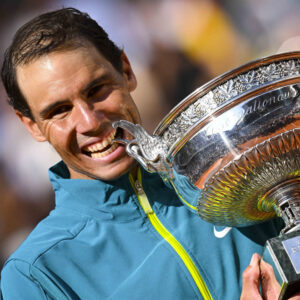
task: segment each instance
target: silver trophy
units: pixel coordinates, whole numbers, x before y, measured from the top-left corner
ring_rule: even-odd
[[[272,56],[249,63],[222,75],[202,86],[180,102],[161,122],[151,136],[139,125],[122,120],[114,123],[114,127],[120,127],[130,132],[134,136],[132,140],[119,139],[118,142],[125,143],[128,154],[135,158],[147,171],[159,173],[163,180],[169,183],[175,190],[184,204],[189,208],[197,212],[202,219],[217,225],[236,227],[252,225],[279,216],[284,220],[285,226],[279,237],[268,240],[262,257],[273,266],[277,279],[282,287],[280,299],[284,299],[299,289],[300,283],[300,52],[291,52]]]

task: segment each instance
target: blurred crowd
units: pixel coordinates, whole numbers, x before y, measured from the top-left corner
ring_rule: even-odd
[[[151,134],[159,122],[177,103],[198,87],[219,75],[249,61],[281,51],[295,50],[300,49],[300,23],[298,15],[300,8],[300,2],[296,0],[277,1],[273,0],[110,0],[105,0],[0,0],[0,63],[2,62],[3,54],[17,28],[25,22],[40,13],[59,8],[72,6],[88,13],[104,27],[114,41],[126,51],[138,79],[138,87],[133,95],[140,110],[145,128]],[[0,267],[7,257],[28,234],[39,220],[47,215],[54,205],[53,194],[48,178],[47,169],[60,159],[48,144],[34,142],[15,116],[11,108],[7,105],[5,91],[0,83],[0,137],[1,141],[0,152]]]

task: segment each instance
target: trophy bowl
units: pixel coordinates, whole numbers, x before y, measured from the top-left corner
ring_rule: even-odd
[[[235,227],[247,226],[268,220],[277,216],[282,217],[286,225],[276,245],[267,244],[265,253],[275,262],[278,250],[280,257],[285,247],[300,249],[299,229],[300,223],[300,52],[290,52],[271,56],[251,62],[226,73],[200,87],[180,102],[160,123],[152,135],[148,134],[141,125],[122,120],[114,123],[114,127],[120,127],[130,132],[134,138],[130,140],[120,139],[116,141],[125,144],[128,154],[134,157],[147,171],[159,173],[163,180],[173,187],[184,204],[206,221],[219,225]],[[300,279],[300,259],[285,250],[284,267],[277,267],[283,291],[289,286],[289,291],[293,291],[292,283]],[[291,292],[282,292],[281,300]],[[290,269],[295,270],[290,274]]]

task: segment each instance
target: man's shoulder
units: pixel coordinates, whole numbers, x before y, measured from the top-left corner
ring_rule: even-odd
[[[11,261],[18,261],[27,262],[30,264],[34,264],[36,260],[40,258],[45,255],[55,247],[64,241],[72,241],[83,229],[88,221],[86,218],[80,218],[76,216],[68,216],[52,211],[49,216],[42,220],[33,230],[24,241],[18,248],[9,258],[6,263],[6,264]]]

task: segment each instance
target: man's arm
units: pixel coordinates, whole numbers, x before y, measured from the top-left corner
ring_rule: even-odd
[[[272,266],[262,260],[260,262],[260,256],[257,254],[253,254],[250,264],[243,273],[243,287],[241,296],[240,300],[273,300],[278,299],[280,292],[280,286],[276,279]],[[298,294],[288,299],[291,300],[300,300],[300,293],[296,293]],[[261,296],[259,289],[259,285],[261,281],[262,291],[263,295]]]
[[[0,299],[7,300],[26,299],[35,300],[48,300],[50,299],[46,294],[39,284],[32,279],[30,275],[30,265],[25,262],[12,260],[7,263],[4,268],[1,274],[1,280]]]

